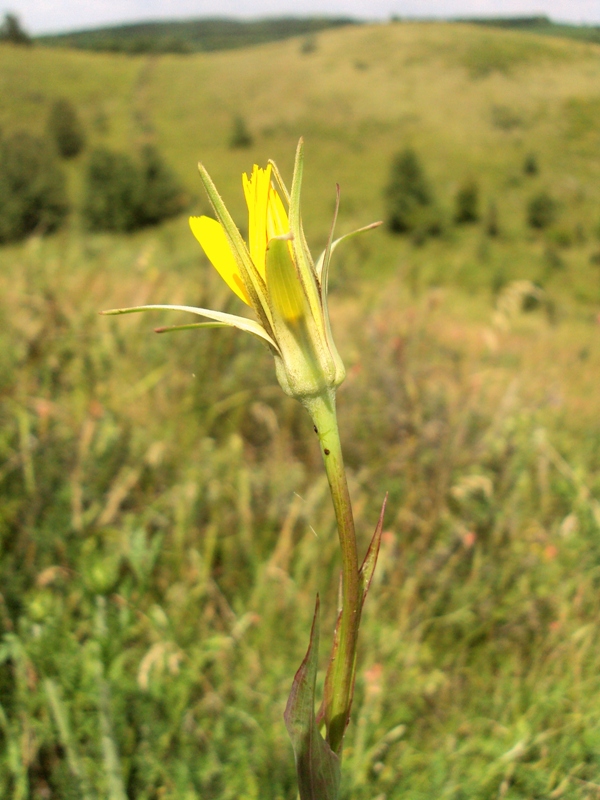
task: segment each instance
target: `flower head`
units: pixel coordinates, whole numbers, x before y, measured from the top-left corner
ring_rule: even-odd
[[[114,310],[106,313],[124,313],[160,308],[185,310],[208,318],[213,322],[174,327],[167,330],[214,325],[231,325],[247,331],[267,342],[275,358],[277,377],[285,392],[301,401],[332,391],[345,379],[345,369],[332,340],[327,303],[328,270],[331,254],[342,238],[332,242],[333,224],[326,249],[315,265],[306,243],[300,213],[300,195],[303,167],[303,143],[301,139],[297,148],[291,192],[287,190],[273,161],[264,168],[254,165],[251,175],[243,174],[242,181],[248,212],[248,241],[245,242],[204,166],[199,164],[200,175],[217,219],[204,216],[190,218],[190,227],[209,260],[235,294],[256,313],[257,320],[205,309],[182,306],[151,306]],[[281,195],[275,186],[273,178],[278,183]]]

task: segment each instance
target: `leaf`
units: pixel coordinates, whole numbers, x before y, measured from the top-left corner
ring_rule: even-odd
[[[374,574],[380,547],[384,516],[388,497],[386,493],[375,530],[365,557],[359,571],[360,607],[361,613]],[[323,697],[317,716],[317,723],[320,724],[327,719],[333,695],[333,684],[334,666],[338,655],[341,618],[341,609],[338,615],[334,632],[333,643],[325,679]],[[347,727],[351,708],[349,706],[348,712]],[[354,674],[356,669],[356,657],[354,667]]]
[[[224,325],[232,326],[252,334],[264,340],[279,353],[279,349],[275,342],[258,322],[247,318],[222,312],[206,309],[188,306],[176,305],[153,304],[142,306],[108,310],[99,312],[104,315],[117,315],[142,312],[149,310],[172,310],[183,311],[206,317]]]
[[[294,750],[300,795],[301,800],[337,800],[339,791],[341,773],[339,760],[319,732],[315,717],[315,689],[317,669],[319,640],[319,598],[317,598],[308,651],[294,679],[284,715],[285,724]]]
[[[387,503],[388,494],[386,493],[382,506],[379,518],[372,538],[359,572],[359,576],[361,593],[361,609],[364,604],[373,576],[375,569],[379,552],[385,511]]]

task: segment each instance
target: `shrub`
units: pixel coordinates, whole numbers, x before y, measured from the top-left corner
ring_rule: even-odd
[[[64,220],[69,209],[65,178],[49,143],[21,131],[6,139],[0,138],[0,243],[19,240],[34,232],[48,233],[57,229]]]
[[[476,222],[479,218],[479,190],[476,182],[472,179],[467,181],[458,189],[455,200],[455,212],[454,219],[457,224],[463,224]]]
[[[527,220],[530,227],[537,229],[544,229],[548,227],[555,221],[557,214],[557,203],[547,192],[543,191],[531,197],[527,207]]]
[[[84,200],[82,212],[84,220],[88,228],[93,231],[102,231],[127,232],[139,227],[139,211],[143,198],[141,174],[133,160],[127,155],[113,152],[103,148],[98,148],[91,153],[86,172]]]
[[[407,149],[395,156],[390,173],[390,179],[385,191],[385,196],[387,209],[387,223],[390,230],[395,233],[402,233],[414,231],[420,227],[425,210],[433,204],[433,194],[416,153],[411,149]]]
[[[162,220],[180,213],[188,203],[188,199],[174,175],[166,165],[154,147],[146,146],[142,151],[138,164],[127,155],[100,148],[91,153],[86,175],[83,214],[85,223],[90,230],[101,231],[127,232],[149,225],[156,224]]]
[[[527,175],[533,176],[539,174],[539,167],[538,162],[536,157],[534,153],[530,153],[526,155],[523,164],[523,172]]]
[[[235,116],[233,123],[232,131],[229,143],[231,149],[241,149],[250,147],[253,143],[253,139],[242,116]]]
[[[499,235],[500,231],[499,219],[497,206],[494,200],[491,200],[488,206],[487,215],[485,222],[485,229],[488,236],[495,237]]]
[[[300,52],[305,55],[313,53],[317,50],[317,38],[313,35],[309,35],[301,42]]]
[[[139,223],[143,225],[155,224],[164,219],[172,217],[182,212],[189,202],[187,195],[175,175],[162,159],[155,147],[148,145],[141,152],[141,168],[142,200]]]
[[[83,148],[85,141],[83,128],[75,109],[68,100],[62,98],[56,100],[53,104],[49,114],[47,126],[49,136],[55,143],[59,154],[64,158],[68,159],[77,156]]]

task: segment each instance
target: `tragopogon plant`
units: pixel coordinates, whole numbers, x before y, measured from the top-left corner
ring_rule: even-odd
[[[320,711],[315,715],[315,693],[319,632],[319,600],[316,605],[308,652],[294,679],[284,718],[294,749],[301,800],[334,800],[338,797],[343,737],[349,721],[355,679],[357,638],[362,608],[376,564],[383,520],[383,508],[366,556],[359,567],[352,508],[346,480],[336,416],[335,393],[345,376],[345,369],[332,339],[327,302],[329,265],[332,253],[343,237],[332,240],[339,201],[339,186],[334,219],[326,248],[315,264],[305,241],[300,212],[300,196],[303,167],[303,140],[297,148],[291,191],[288,192],[274,162],[263,169],[255,165],[250,176],[243,174],[243,185],[249,216],[247,244],[243,239],[205,168],[199,164],[200,175],[217,218],[191,217],[190,228],[215,268],[236,295],[253,310],[256,319],[188,306],[150,305],[102,312],[108,314],[123,314],[158,309],[169,309],[190,312],[210,321],[157,329],[160,331],[207,327],[233,326],[255,335],[267,344],[274,358],[277,377],[284,392],[300,401],[309,413],[319,439],[337,521],[342,560],[341,607],[334,635]],[[381,223],[374,223],[358,230],[365,231]],[[274,178],[284,200],[273,184]]]

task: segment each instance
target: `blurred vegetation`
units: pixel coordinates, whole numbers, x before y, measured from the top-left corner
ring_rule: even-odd
[[[544,15],[536,15],[534,16],[518,16],[514,17],[506,16],[495,18],[491,17],[471,18],[465,18],[460,21],[482,26],[521,31],[537,35],[559,36],[584,41],[600,43],[600,25],[580,25],[556,22]]]
[[[556,219],[558,210],[556,200],[546,191],[541,191],[531,198],[527,207],[527,220],[529,225],[533,228],[541,229],[548,228]]]
[[[91,231],[129,232],[161,221],[177,215],[189,204],[189,198],[173,173],[153,146],[147,145],[142,149],[138,163],[126,154],[114,152],[104,148],[98,148],[91,152],[85,173],[84,194],[82,214],[84,225]]]
[[[480,218],[479,203],[479,188],[477,183],[472,177],[461,184],[456,194],[455,201],[454,221],[458,224],[465,224],[477,222]]]
[[[423,235],[439,233],[439,223],[435,209],[433,191],[423,169],[421,162],[413,149],[409,148],[395,155],[390,171],[389,181],[385,191],[385,197],[387,208],[387,226],[394,233],[418,232]]]
[[[537,159],[534,153],[528,153],[525,157],[523,164],[523,170],[526,175],[537,175],[539,172],[539,167]]]
[[[232,149],[251,147],[253,140],[243,117],[238,115],[233,119],[232,131],[230,137],[229,144]]]
[[[385,215],[391,164],[398,153],[414,150],[446,224],[438,237],[397,236],[384,227],[336,249],[331,277],[333,329],[349,375],[339,394],[340,420],[362,550],[370,537],[384,491],[390,494],[381,559],[364,615],[353,718],[345,746],[345,800],[594,798],[600,770],[600,607],[599,242],[600,172],[597,103],[600,50],[595,46],[467,25],[389,24],[324,32],[308,58],[297,39],[230,53],[132,58],[40,48],[0,48],[0,122],[5,138],[44,135],[50,106],[59,95],[73,103],[88,137],[88,152],[141,153],[148,143],[169,163],[188,196],[200,193],[194,166],[201,157],[242,228],[246,227],[240,172],[273,156],[288,178],[298,135],[306,135],[304,225],[315,256],[327,240],[337,180],[341,185],[340,235]],[[62,163],[75,211],[60,231],[0,248],[0,797],[33,800],[104,797],[143,800],[295,800],[294,767],[281,716],[294,672],[304,654],[315,593],[323,597],[323,633],[334,625],[339,566],[333,512],[308,418],[276,385],[270,354],[252,339],[228,330],[185,331],[156,337],[153,327],[178,322],[173,316],[102,318],[99,309],[148,302],[184,303],[244,312],[202,255],[183,215],[130,234],[85,231],[82,214],[87,158]],[[453,203],[465,174],[477,180],[481,219],[469,225],[453,224]],[[560,205],[560,216],[546,228],[528,226],[527,203],[544,190]],[[248,149],[230,150],[231,119],[241,114],[255,138]],[[535,153],[543,174],[523,174],[526,154]],[[197,199],[193,213],[208,212],[205,199]],[[487,42],[496,43],[486,67]]]
[[[60,34],[37,36],[37,41],[46,45],[101,51],[121,52],[133,54],[148,53],[184,53],[236,49],[302,35],[310,35],[322,30],[358,24],[355,20],[347,17],[290,17],[246,21],[225,18],[146,22]]]
[[[6,137],[0,136],[0,244],[21,239],[32,233],[50,233],[61,226],[69,210],[65,177],[54,153],[47,142],[25,132],[19,132]]]
[[[73,105],[67,99],[59,98],[53,104],[49,112],[47,127],[49,136],[54,142],[61,157],[66,159],[73,158],[81,152],[85,143],[85,136],[81,122]]]
[[[21,46],[29,46],[33,43],[31,38],[22,26],[19,19],[15,14],[9,13],[5,13],[3,21],[0,27],[0,43],[6,43]]]

